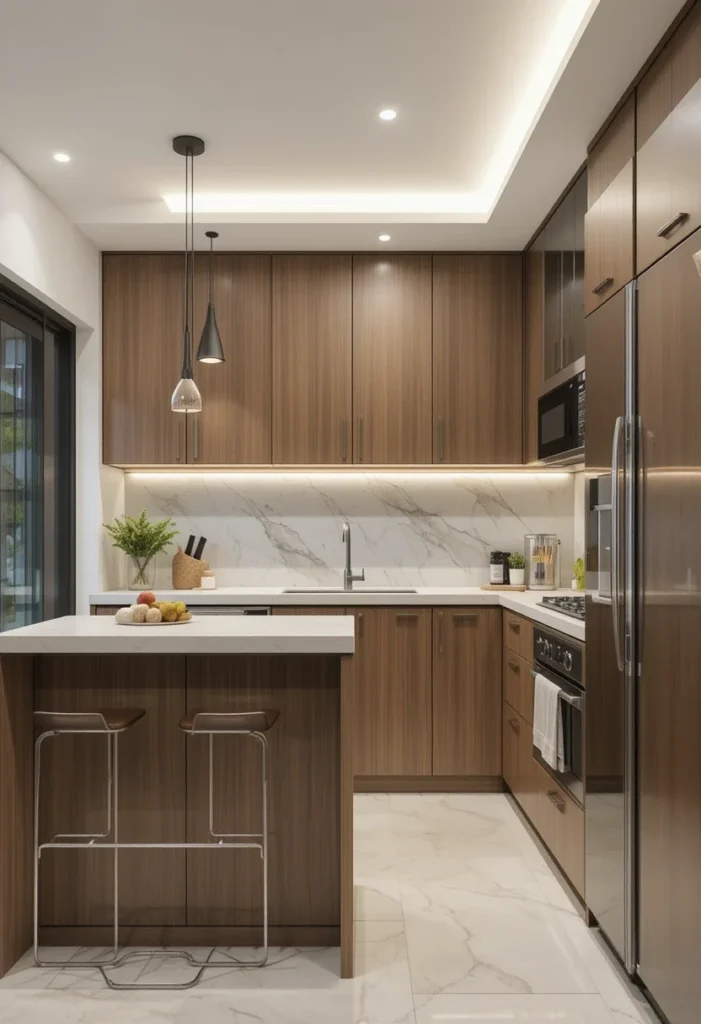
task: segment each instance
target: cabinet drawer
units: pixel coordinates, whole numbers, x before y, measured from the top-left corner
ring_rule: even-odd
[[[531,664],[522,657],[507,650],[504,652],[503,669],[503,697],[519,714],[527,722],[532,725],[533,715],[534,679],[531,673]]]
[[[504,647],[528,661],[532,661],[533,626],[531,622],[518,615],[508,611],[503,612],[503,637]]]
[[[503,765],[502,774],[513,795],[529,817],[533,818],[539,795],[534,784],[532,749],[532,727],[504,700],[502,725]]]
[[[533,761],[533,765],[538,793],[537,803],[534,808],[532,819],[545,844],[579,894],[584,897],[584,811],[537,761]]]

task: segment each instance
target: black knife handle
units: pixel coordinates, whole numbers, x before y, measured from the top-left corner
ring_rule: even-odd
[[[201,537],[198,543],[193,556],[197,560],[201,559],[202,554],[206,543],[206,537]]]
[[[195,535],[190,535],[187,542],[186,548],[184,553],[189,556],[191,555],[194,543],[195,543]]]

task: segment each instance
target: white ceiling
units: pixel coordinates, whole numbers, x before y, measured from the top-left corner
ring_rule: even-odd
[[[585,157],[588,142],[682,5],[684,0],[120,0],[112,5],[86,0],[3,0],[0,42],[0,147],[103,249],[176,248],[182,243],[182,216],[168,211],[162,195],[183,192],[184,161],[171,151],[173,134],[201,134],[208,148],[194,168],[197,193],[227,194],[235,212],[198,215],[197,242],[204,247],[207,227],[221,230],[220,249],[374,249],[381,230],[392,234],[391,249],[521,248]],[[387,124],[376,117],[382,107],[395,107],[399,117]],[[57,164],[51,157],[57,149],[71,154],[70,164]]]

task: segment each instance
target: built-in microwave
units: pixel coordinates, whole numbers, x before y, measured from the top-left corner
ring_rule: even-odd
[[[582,371],[540,397],[538,401],[538,459],[543,462],[565,464],[584,460],[585,410],[585,371]]]

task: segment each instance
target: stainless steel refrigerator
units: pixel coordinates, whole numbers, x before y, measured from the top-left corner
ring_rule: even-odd
[[[586,904],[630,973],[637,976],[670,1024],[697,1024],[700,1018],[701,922],[701,231],[696,232],[587,318],[586,464],[588,483],[587,552],[587,701],[585,782]]]

